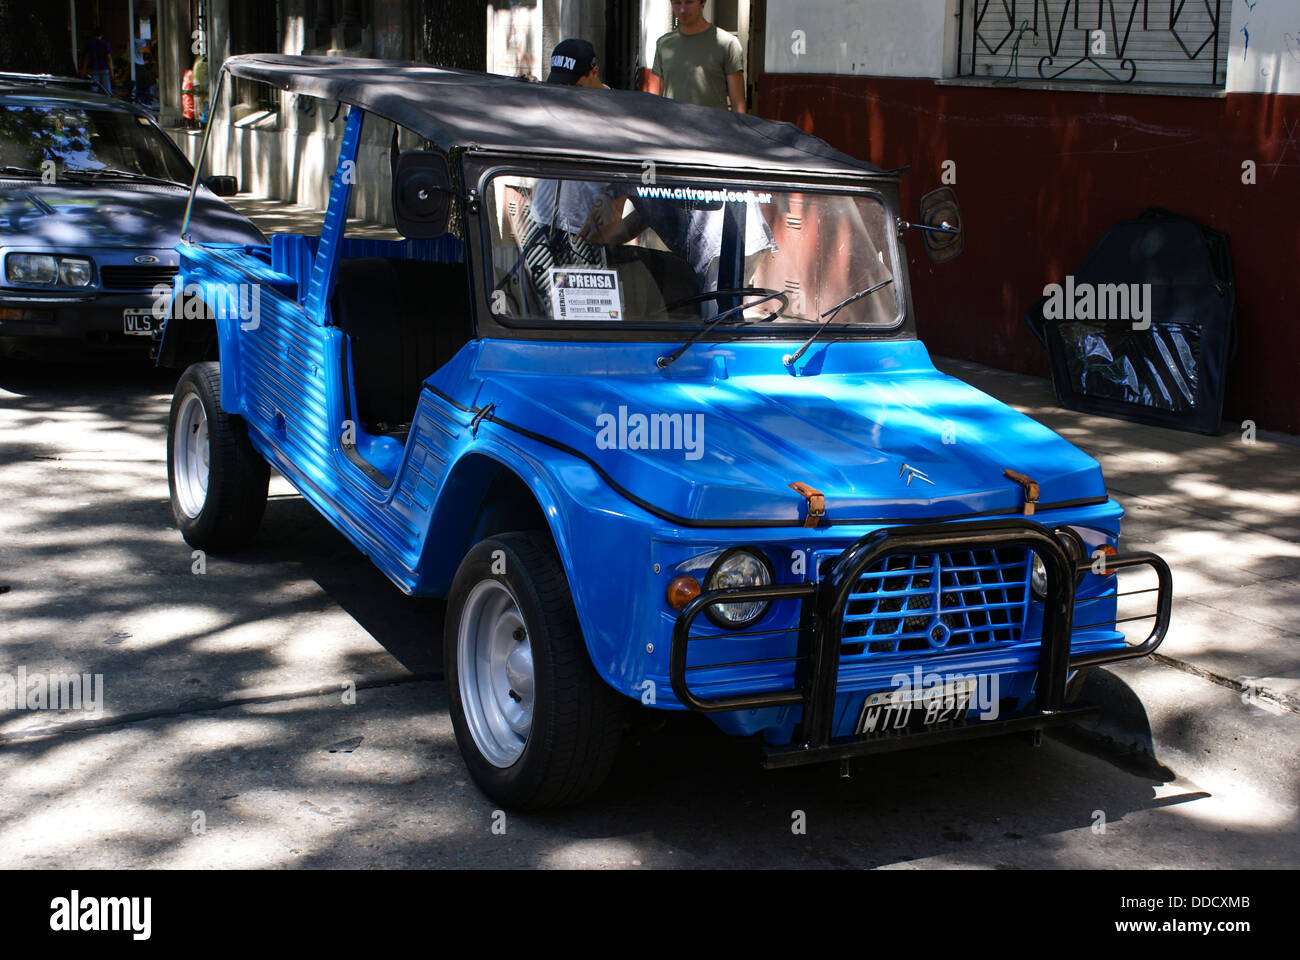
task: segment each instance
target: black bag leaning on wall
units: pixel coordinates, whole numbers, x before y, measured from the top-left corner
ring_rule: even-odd
[[[1027,310],[1026,323],[1048,350],[1054,387],[1059,403],[1066,408],[1209,434],[1219,433],[1228,360],[1235,349],[1235,289],[1227,235],[1154,206],[1135,219],[1119,222],[1108,231],[1072,275]]]

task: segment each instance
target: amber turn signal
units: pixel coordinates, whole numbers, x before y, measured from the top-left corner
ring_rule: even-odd
[[[675,609],[680,611],[692,600],[700,594],[701,586],[698,580],[691,576],[685,575],[673,578],[668,585],[666,595],[668,604]]]
[[[1119,552],[1116,547],[1108,544],[1100,547],[1093,552],[1094,562],[1094,571],[1100,574],[1109,576],[1115,574],[1115,570],[1108,568],[1106,564],[1106,559],[1113,556],[1116,556]],[[1097,565],[1100,561],[1101,569],[1097,571]]]

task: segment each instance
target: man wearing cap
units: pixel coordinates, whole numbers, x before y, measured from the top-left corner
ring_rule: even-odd
[[[736,37],[712,24],[704,16],[704,0],[671,0],[673,14],[677,21],[677,29],[660,37],[657,42],[654,62],[646,90],[681,102],[730,109],[738,113],[746,113],[742,47]]]
[[[562,41],[554,48],[551,59],[551,69],[546,79],[547,83],[609,89],[599,78],[595,50],[591,43],[582,39],[567,39]]]

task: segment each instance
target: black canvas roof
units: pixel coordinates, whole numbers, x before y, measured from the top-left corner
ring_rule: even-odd
[[[793,125],[706,107],[682,104],[644,93],[525,82],[502,76],[399,61],[331,57],[254,54],[228,57],[222,68],[236,76],[266,82],[282,90],[356,106],[410,129],[446,150],[474,146],[493,149],[730,168],[775,169],[858,176],[883,173],[878,167],[845,155]]]

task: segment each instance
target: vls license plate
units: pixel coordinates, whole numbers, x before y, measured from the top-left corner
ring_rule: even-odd
[[[155,329],[155,319],[151,311],[126,309],[123,314],[123,332],[128,335],[152,336]]]
[[[883,691],[867,695],[857,728],[857,733],[866,737],[892,733],[920,732],[950,725],[965,718],[970,708],[976,686],[975,678],[964,678],[933,688]]]

